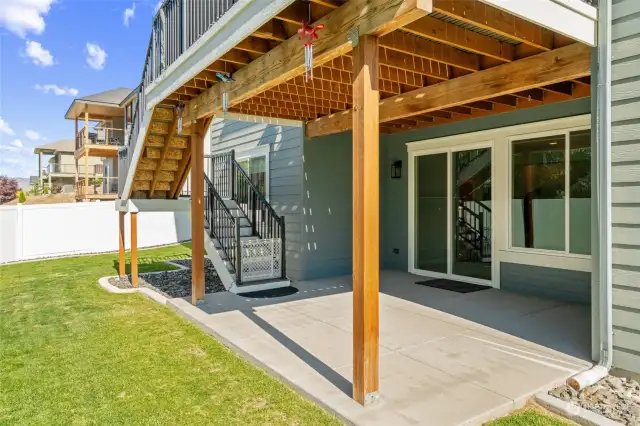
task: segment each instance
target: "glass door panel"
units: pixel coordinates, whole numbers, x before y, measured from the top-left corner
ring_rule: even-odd
[[[416,178],[416,251],[415,268],[422,270],[446,274],[448,270],[448,211],[447,195],[448,152],[417,157],[416,162],[417,169]]]
[[[451,246],[452,254],[452,274],[462,276],[491,280],[491,254],[492,230],[491,225],[492,213],[491,148],[482,148],[463,151],[452,152],[452,218],[452,242]]]

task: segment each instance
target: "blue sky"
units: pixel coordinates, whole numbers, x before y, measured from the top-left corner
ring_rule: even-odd
[[[38,174],[37,156],[33,152],[33,147],[62,139],[73,139],[74,122],[64,119],[64,114],[74,98],[120,87],[134,88],[139,82],[151,30],[151,20],[158,0],[0,0],[0,173],[20,178]]]

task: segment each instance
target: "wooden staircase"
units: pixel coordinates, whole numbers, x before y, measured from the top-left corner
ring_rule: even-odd
[[[177,118],[173,108],[164,106],[156,106],[154,111],[145,136],[143,150],[136,168],[130,198],[174,199],[178,197],[190,170],[191,151],[190,128],[182,128],[182,133],[178,134]]]

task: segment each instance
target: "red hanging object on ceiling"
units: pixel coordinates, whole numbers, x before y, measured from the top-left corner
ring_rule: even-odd
[[[305,81],[308,82],[313,78],[313,42],[319,38],[317,31],[324,29],[324,25],[320,24],[314,27],[310,25],[307,21],[303,21],[302,27],[297,30],[300,35],[300,39],[303,43],[305,51]]]

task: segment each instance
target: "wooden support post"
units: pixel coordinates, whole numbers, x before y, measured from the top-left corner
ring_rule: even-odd
[[[85,125],[84,130],[84,145],[88,145],[89,141],[89,116],[88,112],[85,111],[84,116]]]
[[[40,150],[39,155],[38,161],[39,167],[39,185],[40,185],[39,189],[42,190],[43,188],[43,180],[42,161],[42,153]],[[49,176],[51,172],[51,170],[50,169],[49,172]]]
[[[89,166],[88,168],[89,148],[85,147],[84,159],[85,177],[85,181],[84,185],[85,185],[84,191],[86,196],[88,190],[88,184],[89,186],[88,177],[88,172]]]
[[[126,274],[125,248],[125,212],[119,212],[119,276],[124,277]]]
[[[192,304],[196,304],[198,300],[204,299],[205,293],[204,252],[204,152],[204,120],[195,124],[193,130],[191,137],[192,154],[191,163],[192,167],[191,172],[191,212],[192,216],[191,220],[192,228]]]
[[[353,363],[353,398],[363,406],[374,401],[378,398],[379,382],[379,120],[378,63],[378,40],[375,36],[366,35],[361,37],[353,52],[353,176]]]
[[[130,212],[131,220],[131,253],[130,260],[131,264],[130,268],[131,274],[131,283],[133,287],[138,287],[138,271],[137,240],[137,212]]]

